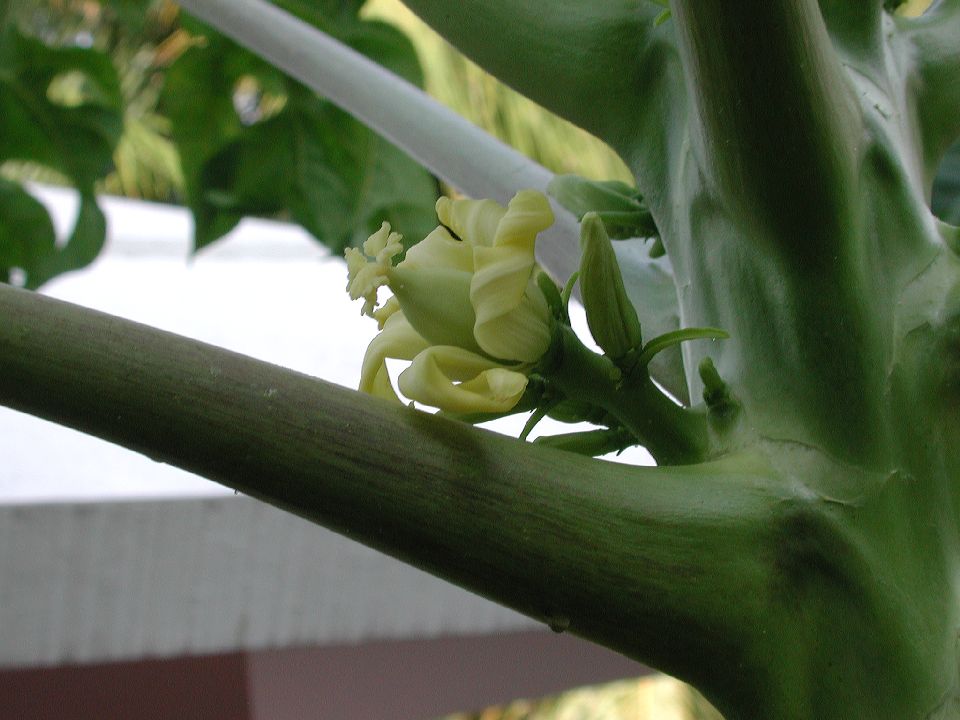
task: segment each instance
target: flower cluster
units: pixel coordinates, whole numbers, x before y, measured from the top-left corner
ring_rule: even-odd
[[[347,249],[348,290],[352,299],[364,299],[363,313],[377,320],[381,330],[367,348],[362,367],[360,391],[399,401],[385,365],[388,358],[412,362],[398,377],[399,391],[409,399],[453,413],[501,413],[514,408],[526,388],[528,374],[550,346],[553,322],[549,305],[536,282],[535,243],[537,234],[553,224],[553,215],[547,198],[536,190],[519,191],[506,208],[493,201],[441,198],[436,204],[441,226],[408,250],[403,262],[393,263],[404,252],[400,236],[386,223],[364,243],[363,250]],[[386,285],[393,295],[379,308],[378,290]]]

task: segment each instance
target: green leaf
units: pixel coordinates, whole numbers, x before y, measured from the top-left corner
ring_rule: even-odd
[[[957,142],[948,152],[942,161],[933,185],[931,204],[932,210],[941,220],[955,226],[960,225],[960,142]]]
[[[70,236],[62,247],[57,245],[54,228],[46,208],[18,184],[4,179],[0,179],[0,280],[9,281],[11,270],[17,269],[23,273],[23,286],[34,290],[48,280],[64,272],[86,266],[96,258],[105,243],[106,220],[93,194],[81,195],[77,218]]]
[[[32,275],[28,273],[27,287],[33,289],[50,279],[64,272],[86,266],[95,260],[104,246],[106,233],[106,219],[96,200],[92,193],[83,193],[80,198],[78,213],[73,229],[65,245],[54,254],[44,257]]]
[[[11,270],[18,269],[26,273],[28,281],[45,259],[56,252],[55,231],[49,215],[45,207],[16,183],[0,178],[0,280],[8,281]]]
[[[224,236],[246,215],[286,217],[296,222],[336,253],[351,245],[358,245],[387,220],[413,244],[437,226],[433,207],[439,190],[432,176],[398,150],[328,102],[212,30],[194,22],[194,26],[207,37],[203,47],[192,47],[169,70],[161,102],[172,122],[172,134],[182,156],[188,202],[195,219],[195,249],[199,249]],[[290,1],[280,3],[302,18],[335,33],[345,41],[414,82],[423,80],[412,44],[401,32],[383,23],[362,21],[340,8],[336,15],[323,17],[318,8]]]
[[[122,102],[117,74],[109,58],[101,53],[87,48],[52,48],[35,39],[22,35],[11,25],[0,34],[0,136],[0,160],[16,159],[38,162],[60,171],[72,179],[84,191],[111,167],[113,150],[122,132]]]
[[[602,221],[611,239],[623,239],[658,236],[658,231],[650,213],[636,189],[619,181],[593,181],[574,175],[557,175],[548,186],[548,193],[580,220],[589,212],[596,212]]]
[[[0,32],[0,161],[15,160],[35,162],[57,170],[70,179],[81,193],[80,213],[69,241],[59,249],[52,240],[52,225],[44,208],[25,191],[8,182],[3,187],[1,264],[6,278],[13,266],[26,273],[26,286],[33,288],[60,273],[87,265],[97,256],[105,240],[105,222],[93,196],[93,185],[111,168],[113,151],[122,131],[122,100],[118,76],[108,56],[94,50],[76,47],[51,47],[38,40],[22,34],[11,25]]]

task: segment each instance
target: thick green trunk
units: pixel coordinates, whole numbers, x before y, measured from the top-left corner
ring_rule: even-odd
[[[957,346],[960,267],[947,239],[955,232],[937,223],[926,204],[935,161],[958,133],[960,2],[938,2],[929,18],[911,23],[888,15],[878,0],[853,3],[828,0],[671,0],[671,19],[656,29],[640,12],[622,20],[634,23],[635,64],[610,81],[620,112],[585,124],[598,130],[628,161],[659,226],[674,268],[683,325],[721,327],[732,336],[721,343],[693,342],[683,346],[692,399],[703,391],[695,369],[709,356],[741,407],[735,423],[709,418],[714,452],[762,447],[781,478],[796,483],[797,495],[771,514],[765,553],[772,564],[765,588],[743,585],[744,600],[764,608],[738,635],[734,677],[683,670],[732,719],[960,718],[957,696],[960,532]],[[440,17],[436,0],[409,0],[410,5],[482,63],[569,118],[584,122],[542,75],[511,63],[480,34],[463,37],[461,24]],[[497,4],[499,14],[526,12],[533,4],[520,0]],[[631,82],[636,101],[620,104],[623,82]],[[586,68],[624,61],[621,51]],[[595,38],[613,22],[590,23]],[[540,62],[548,79],[555,64],[549,56]]]
[[[906,718],[957,717],[958,556],[955,446],[937,443],[949,411],[937,399],[953,383],[930,370],[945,359],[935,346],[953,333],[957,266],[926,206],[915,143],[902,123],[910,111],[899,94],[845,70],[853,50],[834,45],[815,0],[780,0],[731,4],[717,0],[677,0],[672,5],[692,108],[690,155],[676,154],[674,176],[686,178],[659,216],[681,285],[681,312],[686,324],[725,327],[733,338],[717,347],[687,347],[688,369],[708,352],[744,407],[740,426],[731,432],[731,445],[749,437],[781,441],[801,455],[811,448],[846,465],[820,474],[807,465],[796,477],[831,507],[825,512],[796,514],[784,529],[784,595],[771,597],[772,636],[756,638],[757,663],[769,669],[765,700],[751,713],[731,708],[733,718]],[[835,35],[845,37],[856,24],[855,49],[862,54],[884,19],[868,2],[854,12],[831,9]]]

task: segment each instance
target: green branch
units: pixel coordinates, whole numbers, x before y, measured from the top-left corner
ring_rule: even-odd
[[[763,445],[709,464],[636,469],[527,444],[369,397],[211,346],[21,290],[0,286],[0,404],[101,437],[277,505],[561,629],[567,629],[694,683],[731,719],[807,718],[849,720],[851,706],[874,718],[921,718],[946,691],[956,671],[953,615],[944,611],[942,576],[911,561],[914,542],[927,553],[937,526],[913,521],[918,483],[910,477],[879,477],[833,464],[811,450]]]
[[[417,88],[324,33],[262,0],[185,0],[180,5],[327,98],[412,156],[429,170],[472,197],[496,199],[504,205],[519,189],[533,188],[544,192],[553,174],[449,110]],[[557,223],[544,235],[546,242],[538,243],[538,259],[555,277],[566,278],[578,266],[577,231],[575,219],[561,208],[556,207]]]
[[[899,23],[915,47],[911,56],[916,58],[916,79],[910,84],[915,97],[915,108],[921,128],[927,179],[930,183],[944,154],[960,134],[960,0],[940,0],[926,13],[918,19],[900,19]]]
[[[306,376],[194,341],[17,289],[0,286],[0,404],[81,430],[214,480],[315,521],[504,604],[692,680],[721,698],[762,694],[763,673],[742,672],[754,630],[768,611],[762,599],[770,579],[771,514],[784,505],[784,489],[771,488],[766,465],[758,460],[728,460],[710,465],[667,468],[629,468],[530,445],[349,391]]]

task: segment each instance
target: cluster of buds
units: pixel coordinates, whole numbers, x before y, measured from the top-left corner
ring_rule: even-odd
[[[600,426],[598,430],[557,435],[536,440],[558,448],[594,456],[642,443],[659,461],[678,462],[704,457],[706,432],[703,415],[679,406],[652,382],[646,367],[660,351],[685,341],[728,337],[717,328],[684,328],[643,341],[638,315],[628,296],[607,224],[613,221],[616,238],[624,227],[639,227],[645,212],[634,198],[621,201],[608,182],[597,193],[585,182],[567,181],[559,188],[590,204],[597,198],[619,209],[627,202],[639,206],[626,210],[581,213],[581,264],[562,292],[537,266],[534,255],[537,236],[554,222],[547,196],[532,190],[520,191],[505,208],[494,201],[440,198],[435,206],[441,225],[405,252],[401,237],[386,223],[362,245],[346,251],[351,299],[364,299],[363,313],[377,320],[380,330],[367,348],[361,370],[360,391],[394,401],[408,400],[471,420],[533,409],[521,439],[546,415],[562,422],[587,422]],[[736,417],[736,403],[709,362],[701,368],[715,427],[728,427]],[[602,354],[587,349],[570,326],[567,304],[578,277],[588,327]],[[387,363],[392,360],[410,362],[393,384]],[[379,291],[392,292],[381,305]]]
[[[551,309],[535,278],[539,271],[534,258],[536,235],[551,225],[554,217],[545,196],[533,190],[519,191],[506,208],[493,201],[439,198],[436,209],[441,225],[409,250],[402,262],[394,263],[403,252],[400,236],[386,223],[365,242],[362,250],[347,249],[348,290],[352,299],[364,299],[363,313],[376,319],[381,331],[369,345],[362,364],[360,390],[381,397],[400,401],[387,370],[387,359],[411,361],[397,379],[398,389],[408,399],[452,413],[501,413],[511,411],[523,395],[531,370],[550,347],[553,329]],[[393,295],[380,306],[377,290],[387,286]]]

